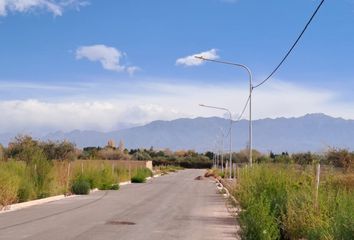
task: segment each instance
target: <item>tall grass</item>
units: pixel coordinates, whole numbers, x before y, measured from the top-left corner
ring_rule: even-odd
[[[251,168],[245,168],[241,170],[237,185],[234,191],[234,196],[239,200],[244,211],[239,215],[243,230],[243,238],[248,239],[349,239],[354,239],[354,181],[352,186],[347,182],[345,186],[338,183],[347,178],[351,178],[351,175],[340,175],[328,172],[321,180],[319,192],[318,202],[315,203],[314,172],[309,169],[305,170],[301,170],[294,165],[256,165]]]
[[[142,183],[146,182],[146,178],[148,177],[152,177],[153,175],[150,169],[144,168],[139,168],[141,169],[137,169],[136,173],[131,177],[131,182],[136,183]]]
[[[148,171],[143,168],[132,165],[131,167],[123,166],[116,166],[114,162],[94,160],[96,161],[76,161],[72,162],[64,161],[48,161],[40,156],[37,156],[34,160],[28,163],[17,161],[0,162],[0,209],[12,203],[22,202],[60,194],[67,194],[71,192],[73,183],[78,180],[85,180],[90,184],[90,188],[109,189],[117,189],[117,183],[130,180],[131,177],[142,171]]]

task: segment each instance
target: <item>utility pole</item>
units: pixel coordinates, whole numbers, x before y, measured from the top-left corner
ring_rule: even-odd
[[[211,106],[202,104],[199,104],[199,106],[209,108],[220,110],[226,111],[229,115],[230,124],[229,129],[229,175],[231,179],[232,171],[232,137],[232,125],[233,123],[232,118],[232,114],[230,110],[226,108],[220,107]]]
[[[224,61],[215,60],[206,58],[202,56],[196,56],[194,57],[204,61],[206,61],[213,62],[222,64],[236,66],[236,67],[240,67],[246,70],[248,74],[249,78],[249,163],[251,167],[253,163],[252,154],[252,147],[253,149],[252,143],[253,145],[252,138],[253,133],[252,126],[252,102],[253,80],[253,76],[251,70],[247,66],[243,64],[230,62]]]

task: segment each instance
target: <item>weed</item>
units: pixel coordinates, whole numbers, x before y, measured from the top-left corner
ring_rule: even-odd
[[[90,190],[90,183],[86,180],[82,178],[78,178],[77,181],[76,179],[72,185],[72,191],[74,194],[83,195],[89,194]]]

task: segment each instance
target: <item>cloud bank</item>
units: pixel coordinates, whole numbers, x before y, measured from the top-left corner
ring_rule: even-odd
[[[34,99],[20,100],[0,101],[0,133],[9,132],[20,132],[24,130],[39,129],[50,131],[70,131],[75,129],[108,131],[117,129],[118,123],[144,124],[156,120],[170,120],[183,117],[198,117],[223,116],[224,112],[211,109],[206,109],[198,106],[199,103],[225,107],[231,110],[236,117],[242,109],[248,94],[247,86],[237,86],[195,85],[173,84],[145,82],[134,87],[136,91],[140,91],[146,94],[130,93],[128,89],[119,88],[125,94],[115,98],[117,93],[106,98],[94,95],[85,100],[70,100],[50,101]],[[274,81],[266,88],[255,90],[253,97],[253,119],[302,116],[308,113],[316,113],[321,112],[336,117],[342,117],[354,120],[354,114],[352,110],[353,103],[338,100],[339,95],[332,91],[317,89],[313,90],[287,83]],[[243,118],[248,118],[248,110]],[[147,94],[151,90],[152,94]]]
[[[76,51],[76,59],[80,60],[81,59],[87,59],[90,61],[96,62],[96,61],[100,62],[103,68],[107,70],[119,72],[126,72],[132,74],[139,70],[139,68],[135,66],[127,66],[120,64],[121,60],[125,54],[119,50],[113,47],[109,47],[101,44],[97,44],[99,45],[83,46],[79,47]]]
[[[72,8],[70,7],[78,8],[87,5],[88,3],[87,1],[79,0],[0,0],[0,16],[6,16],[9,12],[14,13],[18,12],[21,13],[26,13],[35,11],[39,10],[46,11],[51,13],[55,16],[61,16],[65,8]]]
[[[197,58],[195,57],[198,56],[213,60],[217,59],[220,57],[217,55],[217,51],[216,49],[212,49],[207,51],[191,55],[186,57],[180,58],[176,60],[176,65],[193,66],[198,66],[202,64],[203,64],[204,61]]]

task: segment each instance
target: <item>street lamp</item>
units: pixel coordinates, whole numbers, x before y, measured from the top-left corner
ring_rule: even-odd
[[[219,160],[221,160],[221,170],[223,174],[224,172],[224,163],[223,158],[224,152],[223,154],[224,148],[224,138],[225,136],[224,131],[220,126],[220,130],[221,136],[220,141],[221,147],[219,151]]]
[[[249,76],[249,162],[252,167],[252,164],[252,120],[252,94],[253,86],[252,82],[253,78],[251,70],[245,65],[243,64],[236,63],[224,61],[215,60],[206,58],[202,56],[195,56],[195,58],[205,61],[208,61],[223,64],[235,66],[240,67],[246,70]]]
[[[216,109],[221,110],[228,112],[229,116],[230,123],[229,132],[229,168],[230,176],[229,176],[231,179],[232,171],[232,122],[232,114],[230,110],[226,108],[220,107],[211,106],[202,104],[199,104],[199,106],[203,107]]]

